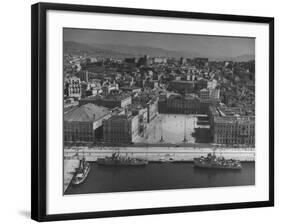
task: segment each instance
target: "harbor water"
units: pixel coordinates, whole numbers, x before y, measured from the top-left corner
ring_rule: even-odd
[[[149,163],[148,165],[140,167],[102,166],[92,161],[91,166],[91,170],[85,182],[77,186],[69,185],[64,194],[77,194],[96,193],[119,192],[135,191],[158,190],[177,189],[200,188],[215,187],[238,186],[255,185],[255,162],[242,162],[243,169],[239,171],[235,170],[218,170],[194,168],[192,162],[162,163]]]

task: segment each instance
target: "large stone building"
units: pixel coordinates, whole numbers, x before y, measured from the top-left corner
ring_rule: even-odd
[[[130,115],[122,114],[124,115],[113,115],[110,119],[106,120],[104,120],[103,125],[103,133],[104,141],[108,143],[119,144],[126,144],[133,143],[138,136],[139,130],[139,117]]]
[[[218,144],[235,145],[239,144],[247,145],[251,145],[251,146],[255,145],[255,116],[244,116],[241,108],[236,108],[218,107],[210,106],[209,109],[209,114],[213,141]]]
[[[158,109],[159,113],[165,113],[186,114],[206,114],[208,113],[208,109],[210,105],[214,105],[216,106],[220,103],[219,99],[208,98],[206,99],[202,99],[193,94],[185,94],[185,96],[183,96],[179,94],[173,94],[168,97],[162,96],[159,99],[158,105]]]
[[[102,127],[103,121],[109,119],[111,116],[111,111],[104,107],[99,106],[92,104],[86,104],[79,107],[69,111],[64,115],[64,142],[93,142],[98,141],[102,139],[102,132],[103,134]]]
[[[64,86],[65,90],[66,96],[75,98],[80,99],[82,94],[81,87],[81,82],[80,78],[76,77],[72,77],[67,80],[66,79],[65,88]]]
[[[200,108],[200,104],[199,100],[196,96],[192,95],[180,96],[182,95],[172,95],[167,99],[167,103],[166,106],[167,112],[172,113],[195,114],[199,112]]]

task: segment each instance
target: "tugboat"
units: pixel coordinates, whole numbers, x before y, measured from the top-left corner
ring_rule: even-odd
[[[214,169],[237,170],[241,170],[242,168],[241,162],[238,160],[230,159],[226,159],[223,157],[222,156],[218,157],[214,154],[208,153],[207,157],[202,156],[198,158],[194,158],[194,167],[199,168]]]
[[[114,153],[113,153],[111,157],[99,158],[97,159],[97,163],[98,165],[113,166],[144,166],[148,164],[148,160],[144,159],[137,158],[133,158],[126,156],[122,156],[118,153],[116,152]]]
[[[80,159],[79,167],[77,169],[76,167],[76,172],[74,178],[73,176],[72,184],[74,185],[78,185],[84,182],[86,179],[88,175],[91,168],[90,164],[88,161],[87,163],[84,157],[81,161]]]

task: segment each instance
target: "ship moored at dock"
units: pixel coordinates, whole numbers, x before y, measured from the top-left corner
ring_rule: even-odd
[[[194,158],[193,163],[194,161],[194,167],[197,168],[213,169],[230,170],[241,170],[242,168],[241,162],[239,160],[231,159],[226,159],[223,157],[222,156],[218,157],[214,154],[208,153],[207,157],[202,156],[198,158]]]
[[[83,183],[86,179],[91,169],[91,167],[90,163],[85,160],[85,158],[83,158],[80,162],[79,166],[76,170],[76,171],[72,180],[72,184],[74,185],[78,185]]]
[[[121,156],[118,152],[114,152],[111,156],[112,157],[99,158],[97,159],[97,163],[98,165],[113,166],[144,166],[148,164],[148,160],[139,158],[132,158],[128,156]]]

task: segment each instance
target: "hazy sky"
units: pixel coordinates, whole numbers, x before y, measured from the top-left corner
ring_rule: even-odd
[[[203,56],[228,57],[238,56],[246,54],[255,54],[255,40],[252,38],[242,37],[244,38],[236,37],[206,36],[200,35],[173,34],[159,33],[134,32],[122,31],[91,30],[89,29],[74,29],[64,28],[64,40],[69,41],[73,41],[83,43],[114,44],[134,46],[146,46],[160,48],[177,51],[185,51],[198,53]]]

